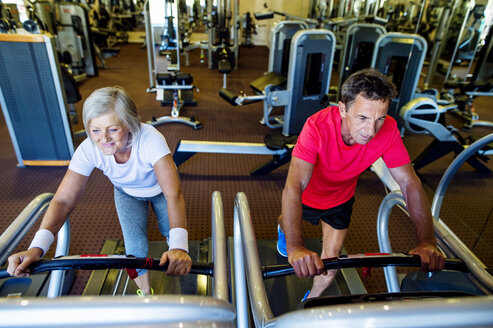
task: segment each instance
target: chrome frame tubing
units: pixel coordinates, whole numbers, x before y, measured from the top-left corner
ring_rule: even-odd
[[[440,242],[446,247],[445,253],[449,250],[451,254],[446,254],[448,256],[456,256],[464,260],[472,275],[481,286],[483,291],[488,294],[493,294],[493,277],[486,271],[486,267],[477,257],[447,226],[439,217],[441,205],[446,191],[453,177],[459,168],[470,156],[474,154],[483,147],[493,141],[493,133],[476,141],[459,154],[445,172],[439,184],[433,200],[431,210],[434,218],[433,222],[435,233],[438,237]],[[398,205],[406,208],[405,200],[400,192],[395,191],[387,195],[382,202],[379,209],[377,221],[377,231],[380,251],[388,253],[392,252],[388,232],[388,223],[391,210],[393,206]],[[400,289],[395,268],[387,266],[384,270],[389,292],[399,292]]]
[[[303,310],[292,311],[274,318],[268,301],[261,271],[256,240],[254,235],[247,198],[243,192],[236,194],[234,212],[235,275],[236,283],[237,307],[237,327],[249,327],[246,291],[249,292],[252,314],[256,327],[289,327],[298,328],[301,321],[305,327],[362,327],[367,325],[382,327],[439,327],[443,328],[452,326],[459,327],[480,327],[493,325],[493,317],[490,312],[493,305],[493,296],[464,297],[444,300],[438,299],[417,300],[412,302],[380,302],[361,304],[353,304],[316,307]],[[416,313],[420,313],[417,321]]]
[[[256,240],[251,219],[250,211],[247,198],[243,192],[239,192],[236,196],[234,204],[234,247],[235,253],[234,260],[236,297],[237,327],[242,328],[249,327],[247,292],[249,293],[250,301],[252,309],[252,314],[256,327],[262,327],[268,324],[273,320],[274,316],[269,304],[262,275]],[[247,279],[249,283],[247,289]]]
[[[105,296],[67,297],[47,300],[38,298],[0,299],[0,317],[5,319],[0,320],[0,327],[110,327],[123,326],[128,327],[134,325],[150,327],[202,327],[235,327],[236,314],[233,305],[228,302],[228,291],[226,249],[226,241],[221,192],[215,191],[212,196],[212,220],[214,275],[214,297],[209,297],[194,295],[159,295],[147,297],[128,296],[122,297]],[[53,195],[47,194],[51,199]]]
[[[151,92],[154,87],[155,89],[155,83],[156,67],[154,53],[154,40],[152,31],[152,27],[150,19],[150,0],[146,0],[144,6],[144,13],[146,36],[146,41],[148,64],[149,86],[148,92]]]
[[[213,254],[214,272],[213,276],[214,294],[213,296],[224,301],[228,301],[229,293],[228,287],[227,264],[227,255],[226,236],[224,222],[224,216],[222,196],[219,191],[214,191],[212,197],[212,230]]]
[[[479,150],[493,141],[493,133],[483,137],[472,144],[459,154],[449,166],[442,177],[440,181],[434,196],[431,207],[432,214],[436,220],[435,227],[440,226],[440,230],[436,230],[437,235],[442,238],[450,250],[459,257],[463,259],[469,269],[478,280],[481,283],[489,290],[489,293],[493,293],[493,277],[486,271],[486,267],[462,241],[450,230],[440,218],[440,211],[445,194],[453,178],[458,170],[471,156],[479,151]]]
[[[390,191],[399,190],[400,190],[400,186],[399,185],[392,176],[387,166],[383,160],[381,156],[370,166],[370,170],[375,173],[382,182]]]
[[[101,296],[87,297],[63,297],[55,299],[45,300],[37,298],[5,299],[0,299],[0,327],[130,327],[134,326],[145,327],[181,327],[186,328],[199,327],[234,327],[235,312],[232,305],[224,301],[215,298],[193,295],[161,295],[149,297],[127,296],[123,297]]]
[[[403,196],[399,189],[388,194],[383,200],[380,205],[377,218],[377,233],[380,252],[387,253],[392,253],[392,249],[388,232],[388,224],[391,210],[394,206],[398,205],[405,209],[407,215],[407,207]],[[400,292],[400,287],[397,275],[396,267],[383,267],[384,271],[388,292]]]
[[[11,253],[47,208],[54,195],[51,193],[44,193],[33,199],[5,230],[0,237],[0,264],[3,264]],[[68,256],[70,240],[70,226],[68,217],[57,236],[57,244],[55,256]],[[52,273],[49,285],[47,297],[52,298],[60,296],[64,280],[64,270],[57,270]]]
[[[335,327],[343,328],[364,327],[392,327],[396,328],[411,327],[443,328],[454,327],[485,327],[493,324],[493,318],[491,311],[493,304],[493,296],[484,296],[482,297],[463,297],[446,300],[442,299],[436,299],[416,300],[412,302],[398,301],[326,306],[312,308],[290,312],[277,317],[275,321],[267,327],[272,328],[299,328],[301,322],[304,327],[316,328]]]

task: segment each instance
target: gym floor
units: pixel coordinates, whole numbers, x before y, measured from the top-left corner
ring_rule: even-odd
[[[178,168],[187,207],[189,239],[200,240],[211,236],[211,197],[214,190],[220,191],[223,197],[227,236],[233,235],[233,202],[237,191],[247,194],[256,233],[258,239],[276,239],[276,222],[281,209],[281,195],[288,168],[287,164],[266,175],[250,176],[248,172],[270,159],[268,156],[252,155],[197,154]],[[200,131],[178,123],[157,126],[174,152],[179,140],[191,140],[245,142],[262,142],[265,135],[276,132],[258,123],[262,113],[262,102],[241,107],[232,106],[219,97],[218,92],[223,82],[223,76],[216,70],[209,70],[206,63],[199,63],[199,49],[190,53],[190,67],[182,67],[182,72],[193,74],[195,84],[201,91],[195,93],[197,107],[183,107],[181,115],[195,118],[204,124]],[[493,267],[493,251],[491,247],[493,240],[493,183],[492,174],[482,174],[465,164],[454,179],[444,200],[441,217],[454,232],[466,243],[487,266]],[[99,253],[106,239],[123,239],[113,202],[113,186],[100,171],[94,170],[80,202],[70,217],[72,235],[69,254],[88,254]],[[0,231],[4,230],[36,195],[48,192],[54,193],[65,172],[66,167],[33,167],[19,168],[3,116],[0,120],[0,165],[3,169],[0,175],[0,200],[3,210],[0,220]],[[106,86],[119,85],[125,88],[136,102],[143,122],[170,113],[170,107],[161,107],[154,95],[146,92],[149,86],[146,49],[137,43],[121,45],[120,56],[107,58],[107,70],[99,70],[99,76],[87,79],[80,84],[80,92],[84,99],[95,89]],[[350,230],[345,246],[350,254],[377,252],[376,221],[379,204],[387,192],[375,174],[368,170],[361,175],[356,191],[356,198]],[[249,83],[267,71],[268,50],[265,46],[240,49],[239,68],[228,75],[227,88],[235,92],[243,91],[251,94]],[[408,218],[397,209],[392,212],[390,234],[394,252],[407,252],[414,246],[414,229]],[[450,154],[419,170],[430,202],[442,175],[454,157]],[[428,136],[406,133],[404,140],[412,159],[433,139]],[[370,277],[362,278],[369,292],[385,292],[383,270],[374,268]],[[475,100],[475,107],[482,120],[493,120],[493,109],[489,97],[481,97]],[[90,271],[78,271],[70,295],[81,295]],[[152,213],[149,222],[149,238],[154,241],[162,240]],[[304,224],[304,234],[308,239],[321,237],[321,228]],[[24,250],[29,244],[39,224],[38,223],[14,251]],[[462,135],[482,136],[491,133],[491,129],[477,127]],[[448,123],[461,129],[463,122],[455,117],[447,116]],[[334,68],[331,85],[336,86],[338,73]],[[80,117],[83,100],[75,105]],[[81,121],[73,127],[74,132],[83,128]],[[54,246],[46,256],[54,256]],[[493,171],[493,165],[490,160],[486,165]]]

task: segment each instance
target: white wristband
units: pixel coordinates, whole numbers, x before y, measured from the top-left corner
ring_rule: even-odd
[[[182,228],[174,228],[169,231],[169,237],[168,242],[169,246],[169,250],[174,249],[180,249],[186,251],[188,254],[188,233],[186,229]]]
[[[28,249],[30,249],[36,247],[42,249],[43,252],[41,256],[44,256],[50,247],[54,240],[54,236],[51,231],[50,231],[46,229],[42,229],[38,231],[37,231]]]

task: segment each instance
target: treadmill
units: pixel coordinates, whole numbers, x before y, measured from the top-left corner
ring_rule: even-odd
[[[104,256],[93,255],[83,256],[66,256],[67,254],[51,259],[43,259],[33,264],[32,273],[52,271],[52,275],[70,269],[93,269],[98,273],[91,276],[83,296],[55,297],[50,298],[25,296],[5,298],[0,298],[0,327],[131,327],[135,326],[156,327],[235,327],[236,319],[235,309],[230,302],[229,282],[226,259],[227,253],[221,192],[215,191],[212,195],[212,207],[211,238],[203,241],[190,241],[190,254],[193,261],[202,260],[207,263],[192,263],[192,272],[201,273],[196,276],[192,273],[184,277],[169,277],[160,271],[150,271],[155,295],[140,297],[135,294],[135,283],[126,281],[127,273],[122,270],[112,268],[139,268],[143,267],[160,270],[157,265],[158,259],[167,246],[162,242],[152,243],[150,255],[158,258],[137,258],[116,255]],[[31,226],[23,229],[16,225],[8,228],[0,237],[0,255],[7,257]],[[26,222],[26,216],[34,221],[43,213],[53,195],[46,194],[41,205],[28,206],[19,219]],[[105,243],[101,253],[123,253],[122,241],[110,240]],[[63,279],[50,279],[63,287]],[[0,270],[0,278],[9,276],[5,270]],[[61,238],[59,231],[58,243],[68,238]],[[9,243],[3,243],[8,236]],[[142,265],[144,261],[152,264]],[[139,267],[134,266],[139,261]]]
[[[163,271],[149,271],[151,284],[155,294],[168,294],[197,295],[206,296],[211,294],[212,282],[212,277],[198,274],[197,275],[191,274],[179,277],[169,276]],[[138,288],[136,284],[130,278],[125,269],[107,269],[103,270],[93,270],[82,294],[85,296],[108,295],[135,295]],[[209,255],[209,250],[212,250],[212,239],[209,238],[202,241],[195,240],[189,241],[189,254],[193,263],[199,262],[208,263],[212,263],[212,251]],[[125,255],[124,243],[120,240],[110,239],[106,240],[100,253],[102,254]],[[149,241],[149,258],[159,259],[168,248],[166,241]]]
[[[354,265],[351,270],[341,269],[338,276],[324,295],[301,302],[301,298],[311,285],[310,279],[300,279],[288,273],[295,271],[282,264],[277,276],[265,273],[274,272],[263,261],[286,262],[285,258],[277,255],[275,241],[256,240],[246,195],[240,192],[236,195],[234,213],[234,257],[230,264],[234,273],[234,303],[236,307],[238,327],[299,327],[300,322],[307,327],[472,327],[493,326],[491,311],[493,307],[493,277],[490,271],[458,238],[439,218],[440,207],[451,178],[468,157],[486,144],[493,142],[493,133],[473,144],[456,158],[444,175],[437,189],[432,206],[435,232],[439,246],[446,256],[444,271],[430,273],[412,272],[399,282],[395,266],[420,266],[419,256],[392,253],[387,226],[391,209],[397,205],[406,207],[401,191],[393,191],[384,198],[378,216],[378,236],[381,254],[366,254],[361,256],[365,261],[370,260],[371,265],[357,265],[384,267],[388,292],[379,294],[367,294],[363,292],[352,292],[354,286],[358,287],[358,280],[349,280],[344,272],[354,272]],[[338,266],[328,266],[326,262],[339,262],[340,267],[351,268],[351,259],[360,260],[354,254],[333,259],[324,259],[326,269],[332,269]],[[315,251],[321,242],[316,240],[307,240],[307,247]]]

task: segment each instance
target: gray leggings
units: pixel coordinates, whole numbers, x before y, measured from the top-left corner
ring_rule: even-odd
[[[120,188],[114,187],[114,195],[115,205],[121,226],[125,245],[125,250],[127,255],[133,255],[137,257],[147,257],[149,246],[147,230],[149,211],[149,202],[157,218],[159,230],[164,237],[169,238],[169,222],[167,210],[167,203],[163,193],[153,197],[135,197],[127,194]],[[139,270],[139,275],[144,274],[147,270]]]

